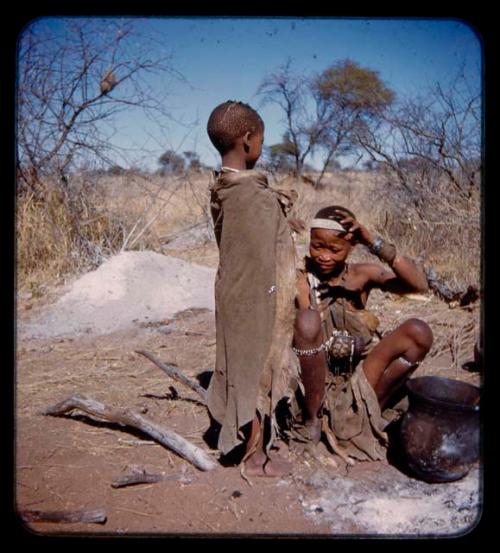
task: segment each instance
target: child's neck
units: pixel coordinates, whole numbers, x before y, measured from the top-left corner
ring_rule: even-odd
[[[250,169],[246,164],[245,158],[239,151],[232,150],[221,157],[221,166],[231,168],[237,170],[245,170]]]
[[[332,272],[326,274],[319,271],[312,261],[308,263],[308,269],[313,272],[318,279],[322,282],[327,282],[338,278],[343,275],[343,274],[348,268],[347,262],[342,263],[342,264],[337,266]]]

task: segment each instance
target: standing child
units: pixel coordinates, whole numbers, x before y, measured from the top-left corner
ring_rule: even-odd
[[[366,307],[369,294],[375,288],[395,293],[422,292],[427,290],[427,280],[423,271],[410,259],[398,253],[393,245],[373,236],[348,210],[339,206],[330,206],[319,211],[311,223],[310,247],[304,270],[299,272],[297,306],[294,341],[294,349],[300,360],[304,397],[304,426],[298,430],[304,441],[314,444],[320,440],[323,431],[334,448],[360,460],[376,460],[385,457],[386,435],[383,428],[388,424],[381,416],[381,412],[397,395],[398,391],[423,359],[432,345],[432,332],[426,323],[415,318],[407,320],[376,342],[378,320]],[[348,263],[348,256],[356,243],[366,246],[388,266],[373,263]]]
[[[293,330],[295,286],[295,251],[290,228],[285,215],[290,205],[290,197],[269,187],[266,177],[253,169],[261,153],[264,133],[264,124],[257,112],[243,102],[228,101],[215,108],[209,118],[207,129],[211,141],[221,155],[222,165],[211,187],[211,210],[220,257],[215,286],[216,312],[216,365],[208,391],[208,407],[212,416],[221,426],[217,446],[224,456],[239,445],[244,444],[242,467],[245,475],[280,476],[286,474],[290,468],[284,460],[270,459],[270,449],[275,432],[274,411],[277,403],[287,392],[292,374],[289,362]]]

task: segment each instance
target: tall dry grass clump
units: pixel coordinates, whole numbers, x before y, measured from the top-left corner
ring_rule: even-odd
[[[50,283],[59,281],[64,275],[90,269],[99,265],[107,254],[115,250],[120,242],[123,231],[121,221],[115,219],[105,210],[101,209],[94,195],[87,190],[81,189],[69,193],[60,189],[47,186],[42,194],[36,195],[30,192],[17,197],[16,222],[17,248],[17,273],[19,287],[31,286],[35,283]]]
[[[38,187],[38,193],[26,192],[17,196],[16,217],[17,247],[17,281],[20,289],[37,285],[59,283],[65,276],[74,275],[96,268],[108,257],[125,250],[149,250],[161,252],[173,233],[208,219],[208,177],[143,175],[131,173],[117,176],[101,175],[82,175],[73,177],[66,188],[49,183]]]
[[[423,178],[419,173],[408,173],[407,178],[408,191],[395,185],[394,175],[387,171],[380,173],[380,182],[373,199],[373,212],[375,228],[383,236],[392,240],[411,255],[420,258],[425,265],[432,266],[444,280],[460,288],[471,285],[480,288],[482,255],[481,240],[482,221],[481,210],[480,173],[475,175],[474,186],[469,186],[467,191],[457,187],[457,183],[443,173],[433,172]]]

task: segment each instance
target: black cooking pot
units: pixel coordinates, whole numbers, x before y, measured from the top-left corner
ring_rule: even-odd
[[[479,459],[479,407],[480,391],[478,387],[459,381],[433,376],[424,376],[411,379],[406,384],[409,396],[409,408],[403,417],[400,428],[400,441],[408,467],[418,477],[429,482],[445,482],[460,479],[468,473],[472,464]]]

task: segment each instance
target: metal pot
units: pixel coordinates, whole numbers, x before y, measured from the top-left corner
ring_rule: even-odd
[[[480,391],[478,387],[458,381],[434,376],[425,376],[411,379],[406,384],[409,395],[409,408],[403,417],[400,428],[400,442],[408,466],[415,475],[428,482],[445,482],[460,479],[468,473],[472,464],[479,459],[479,407]]]

